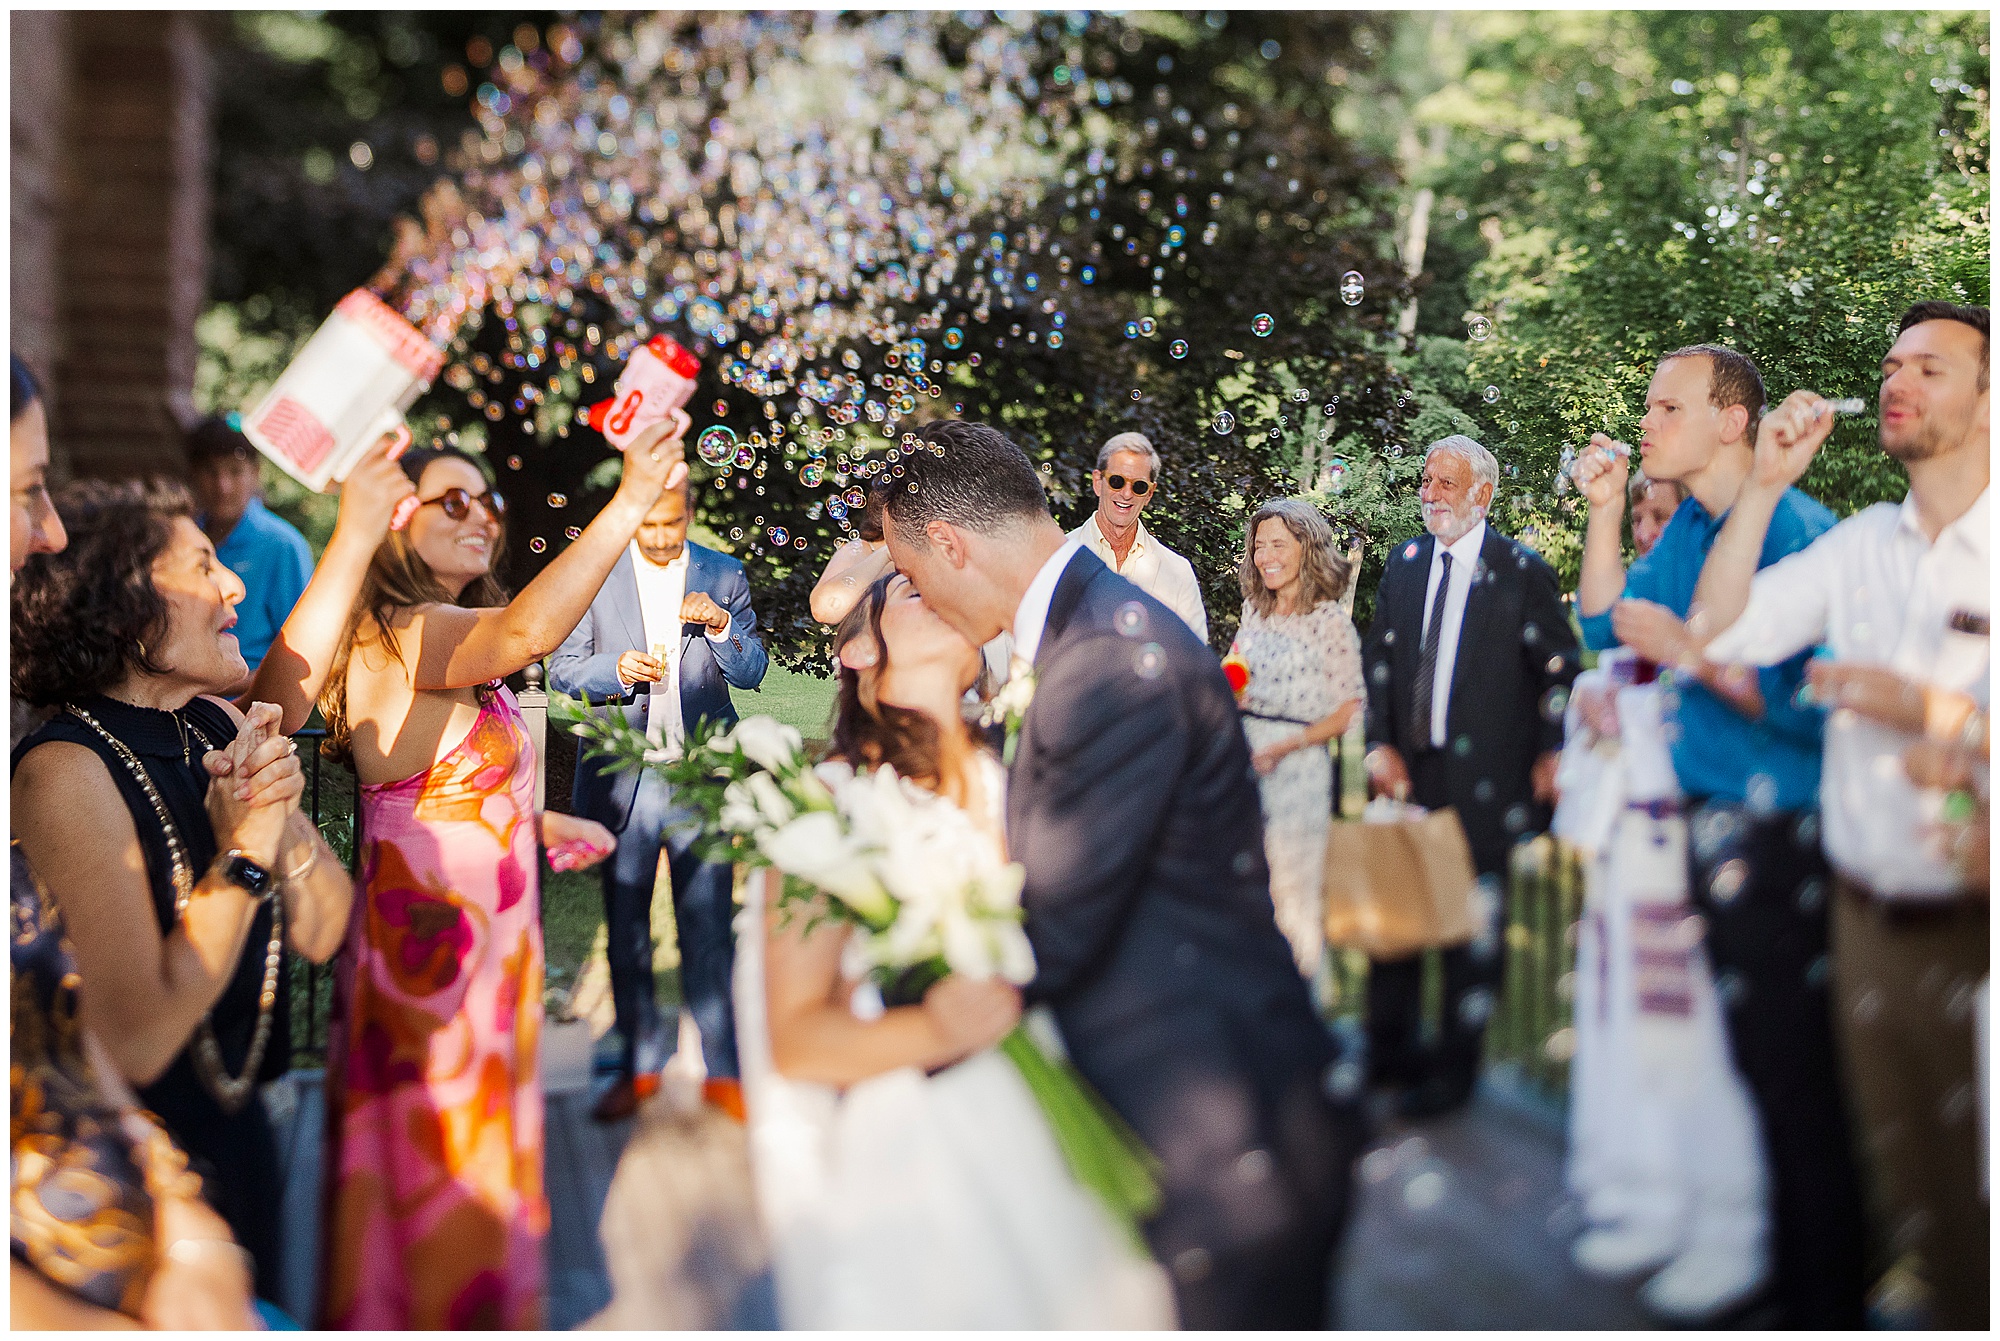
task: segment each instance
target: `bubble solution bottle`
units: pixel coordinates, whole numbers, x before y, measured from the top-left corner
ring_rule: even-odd
[[[611,398],[588,408],[587,425],[603,434],[612,446],[623,452],[648,427],[667,418],[671,410],[685,406],[693,395],[700,370],[699,360],[667,335],[657,335],[633,352],[617,381]]]

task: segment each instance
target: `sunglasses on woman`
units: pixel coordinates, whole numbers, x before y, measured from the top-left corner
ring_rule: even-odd
[[[499,523],[504,517],[506,506],[504,499],[497,491],[491,490],[475,495],[460,487],[451,487],[436,498],[423,500],[419,506],[438,505],[452,521],[461,521],[466,518],[473,503],[481,505],[491,519]]]
[[[1129,486],[1136,497],[1145,497],[1154,487],[1148,479],[1129,479],[1119,474],[1109,474],[1104,477],[1107,484],[1112,491],[1121,490]]]

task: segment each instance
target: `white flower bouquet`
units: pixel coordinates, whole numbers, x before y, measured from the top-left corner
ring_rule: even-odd
[[[851,926],[843,967],[850,978],[873,980],[889,1005],[920,1003],[926,990],[949,973],[1026,985],[1036,973],[1033,953],[1021,921],[1022,867],[1002,861],[965,811],[883,767],[861,773],[842,763],[810,764],[798,732],[765,716],[746,718],[730,729],[698,723],[678,759],[668,759],[630,724],[596,717],[579,701],[555,695],[549,711],[594,753],[625,767],[656,769],[673,785],[676,801],[703,816],[702,855],[707,859],[776,870],[781,876],[780,909]],[[999,1044],[1034,1094],[1073,1173],[1134,1236],[1159,1201],[1155,1158],[1064,1058],[1052,1057],[1020,1026]]]

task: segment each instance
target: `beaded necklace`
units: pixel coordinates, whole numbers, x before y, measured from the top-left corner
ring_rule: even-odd
[[[191,1054],[197,1075],[224,1112],[231,1115],[240,1110],[251,1091],[270,1038],[284,938],[283,900],[274,897],[271,935],[266,952],[257,1023],[242,1074],[229,1076],[212,1024],[212,1012],[205,1013],[192,1041]],[[126,744],[76,704],[65,704],[63,709],[111,745],[145,794],[164,832],[169,852],[177,916],[184,916],[196,883],[185,847],[163,799],[140,760]],[[184,730],[190,730],[209,752],[218,748],[196,725],[186,722]]]

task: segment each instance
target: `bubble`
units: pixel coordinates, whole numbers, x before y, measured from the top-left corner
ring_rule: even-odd
[[[1545,1043],[1543,1049],[1545,1054],[1551,1061],[1566,1062],[1574,1056],[1576,1047],[1576,1032],[1574,1027],[1566,1026],[1553,1032]]]
[[[1142,399],[1142,394],[1141,390],[1134,388],[1130,394],[1132,400],[1136,402]]]
[[[828,501],[826,505],[826,512],[829,517],[837,521],[844,519],[847,515],[848,509],[843,499],[835,498]]]
[[[1156,643],[1146,643],[1135,655],[1133,664],[1135,673],[1142,679],[1150,681],[1157,679],[1164,673],[1166,666],[1166,658],[1163,647]]]
[[[1275,329],[1275,320],[1269,313],[1260,313],[1252,318],[1250,325],[1251,332],[1260,338],[1267,337]]]
[[[1451,748],[1454,754],[1461,758],[1468,757],[1472,750],[1472,743],[1468,735],[1462,734],[1453,740]]]
[[[1350,464],[1345,459],[1336,457],[1328,460],[1321,467],[1318,480],[1318,486],[1321,491],[1331,493],[1339,492],[1346,484],[1350,470]]]
[[[705,429],[697,438],[696,453],[703,462],[712,467],[723,467],[736,456],[737,440],[734,431],[723,425],[714,425]]]
[[[508,469],[517,471],[522,468],[522,458],[517,455],[507,457],[506,464]]]
[[[1323,1080],[1323,1090],[1329,1098],[1339,1101],[1351,1099],[1358,1095],[1365,1080],[1365,1070],[1359,1062],[1347,1058],[1327,1068]]]
[[[1710,879],[1709,892],[1718,903],[1730,903],[1739,896],[1748,879],[1749,869],[1747,862],[1740,858],[1734,858],[1721,864]]]
[[[577,526],[565,527],[565,537],[570,540],[575,540],[579,538],[581,534],[581,528]]]
[[[1064,334],[1060,331],[1051,331],[1046,338],[1046,344],[1049,349],[1054,350],[1062,348],[1064,343]],[[955,410],[962,411],[962,406],[955,406]]]
[[[744,537],[742,527],[738,527],[732,527],[730,531],[730,538],[733,540],[740,540]]]
[[[961,348],[964,342],[964,332],[960,327],[952,326],[944,330],[942,342],[947,350],[956,350]]]
[[[767,532],[770,542],[776,546],[786,545],[790,539],[789,531],[782,527],[770,527]]]
[[[1475,783],[1473,794],[1475,801],[1482,804],[1490,803],[1493,799],[1495,794],[1495,785],[1491,779],[1483,778]]]
[[[546,498],[547,506],[552,509],[560,509],[566,507],[568,502],[567,496],[560,492],[552,492]]]
[[[1430,1210],[1442,1202],[1448,1190],[1443,1173],[1432,1169],[1418,1173],[1409,1180],[1403,1191],[1403,1200],[1409,1209],[1420,1212]]]
[[[1185,358],[1189,352],[1190,347],[1186,339],[1176,339],[1170,343],[1168,350],[1170,356],[1177,360]]]
[[[547,542],[543,537],[535,536],[530,539],[529,544],[530,551],[537,554],[543,553],[547,547]]]
[[[746,443],[738,446],[734,455],[735,464],[740,468],[749,468],[755,464],[756,456],[752,447]]]
[[[864,491],[857,486],[848,490],[844,496],[846,503],[850,509],[859,509],[865,505],[866,499]]]
[[[1475,342],[1483,342],[1490,338],[1493,330],[1489,319],[1481,315],[1475,315],[1467,319],[1467,328],[1468,338]]]
[[[718,399],[712,405],[713,414],[717,417],[726,417],[729,411],[729,406],[726,400]]]
[[[1221,410],[1216,413],[1212,422],[1213,431],[1220,435],[1227,435],[1233,432],[1235,425],[1235,418],[1229,410]]]
[[[1488,384],[1482,392],[1482,399],[1489,404],[1497,403],[1500,394],[1499,389],[1496,385]]]
[[[802,550],[808,548],[806,538],[802,535],[794,538],[792,542],[794,548]]]
[[[1138,638],[1144,631],[1147,624],[1147,613],[1142,603],[1135,601],[1128,601],[1116,608],[1113,621],[1115,631],[1125,638]]]
[[[1359,305],[1363,298],[1365,290],[1364,278],[1358,271],[1350,270],[1342,275],[1340,280],[1339,295],[1344,304],[1351,307]]]
[[[1541,712],[1546,721],[1557,722],[1564,719],[1569,699],[1569,691],[1561,685],[1549,689],[1542,697]]]
[[[1149,337],[1155,333],[1157,327],[1154,317],[1146,317],[1139,320],[1139,335]]]
[[[1181,225],[1176,224],[1167,229],[1166,240],[1168,246],[1179,246],[1185,241],[1186,231]]]
[[[1457,1013],[1462,1024],[1468,1028],[1476,1029],[1484,1025],[1491,1016],[1496,1006],[1492,990],[1482,987],[1476,987],[1469,991],[1461,998]]]
[[[842,352],[841,359],[842,366],[851,371],[858,370],[861,365],[859,353],[851,348]]]

